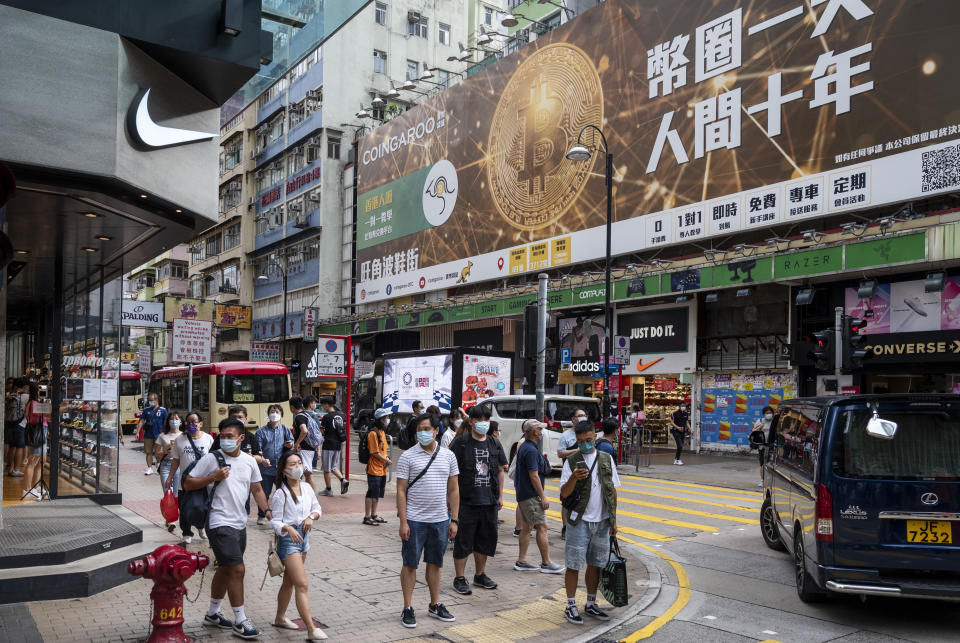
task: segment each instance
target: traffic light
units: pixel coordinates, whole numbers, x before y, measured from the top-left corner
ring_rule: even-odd
[[[830,328],[815,332],[808,340],[814,345],[809,356],[816,364],[818,370],[830,372],[834,370],[835,360],[835,351],[833,344],[834,329]]]
[[[867,324],[866,320],[861,319],[845,315],[843,320],[842,335],[843,359],[842,364],[842,368],[849,371],[860,367],[864,358],[868,357],[869,353],[865,346],[866,341],[866,337],[859,333]]]
[[[537,333],[538,309],[537,304],[533,303],[527,305],[524,310],[524,321],[523,325],[524,339],[524,352],[523,357],[529,360],[535,360],[537,356]]]

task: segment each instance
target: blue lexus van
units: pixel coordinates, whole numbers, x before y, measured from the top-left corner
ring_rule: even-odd
[[[960,395],[917,394],[913,395],[866,395],[797,399],[782,402],[770,427],[763,473],[765,495],[760,518],[762,535],[768,547],[792,554],[798,595],[803,602],[822,600],[834,593],[948,599],[960,599]]]

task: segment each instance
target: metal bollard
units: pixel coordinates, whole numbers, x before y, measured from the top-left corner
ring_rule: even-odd
[[[197,571],[203,570],[209,563],[209,558],[202,554],[188,552],[178,545],[163,545],[142,559],[131,561],[128,567],[128,573],[146,578],[153,579],[154,585],[150,597],[154,605],[152,624],[152,632],[146,643],[189,643],[191,639],[183,633],[183,599],[187,591],[183,583]]]

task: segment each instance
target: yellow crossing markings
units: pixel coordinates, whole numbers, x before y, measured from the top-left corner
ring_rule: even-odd
[[[762,497],[762,493],[716,486],[712,486],[698,483],[681,482],[668,480],[623,474],[619,477],[672,486],[689,487],[693,488],[706,489],[750,496]]]
[[[675,538],[661,534],[644,530],[636,529],[632,529],[631,534],[645,539],[657,542],[670,542],[675,540]],[[559,511],[548,510],[546,513],[547,516],[556,522],[562,522]],[[516,503],[505,501],[504,507],[510,509],[516,509]],[[512,493],[511,490],[503,490],[508,493]],[[623,527],[618,526],[621,531]]]
[[[622,480],[620,484],[641,489],[651,489],[659,491],[667,491],[688,494],[696,496],[722,499],[750,503],[761,503],[763,498],[757,498],[729,495],[695,491],[683,488],[657,486],[652,484],[636,483]]]
[[[730,516],[669,505],[636,500],[631,498],[627,498],[618,493],[618,504],[623,503],[690,515],[700,516],[712,518],[719,520],[724,520],[754,525],[760,525],[759,520],[737,516]],[[552,490],[559,491],[559,487],[547,486],[546,488]],[[716,528],[708,529],[704,528],[705,531],[716,531]],[[705,527],[701,525],[694,528],[699,529]],[[689,523],[685,525],[676,525],[679,526],[689,526]],[[549,500],[560,502],[554,499]]]
[[[745,507],[740,505],[736,505],[703,500],[696,498],[687,498],[680,496],[643,491],[625,487],[621,487],[620,492],[681,501],[685,502],[736,510],[754,512],[758,511],[758,507]],[[745,503],[753,501],[744,499]]]

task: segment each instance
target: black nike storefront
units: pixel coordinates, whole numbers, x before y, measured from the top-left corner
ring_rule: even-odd
[[[122,274],[201,232],[217,220],[219,108],[272,55],[263,48],[259,0],[200,0],[188,3],[160,3],[147,0],[95,0],[79,3],[43,3],[0,0],[0,216],[9,246],[0,245],[4,274],[0,296],[0,349],[5,378],[25,377],[38,387],[39,398],[50,402],[41,478],[45,486],[27,486],[34,469],[21,478],[3,477],[4,505],[23,495],[80,496],[106,503],[118,503],[118,436],[121,352],[128,350],[117,311],[124,294]],[[6,465],[30,461],[26,451],[8,453]]]

